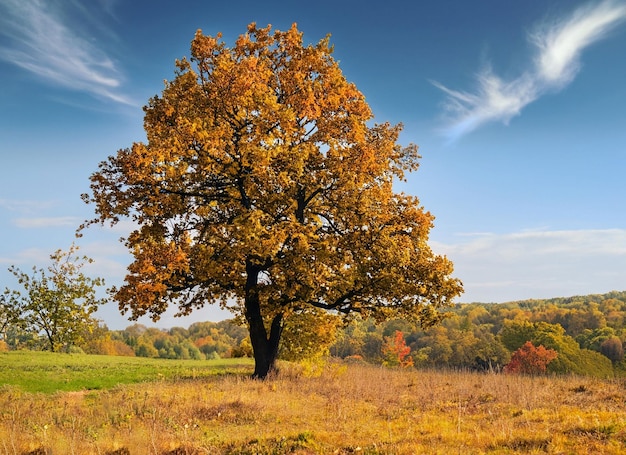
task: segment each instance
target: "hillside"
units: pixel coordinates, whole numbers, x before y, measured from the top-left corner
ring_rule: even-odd
[[[467,368],[477,370],[500,369],[507,365],[515,351],[527,341],[557,352],[558,358],[547,367],[551,373],[571,373],[603,377],[622,376],[626,370],[623,345],[626,338],[626,291],[614,291],[605,294],[495,303],[456,304],[446,311],[446,317],[438,324],[429,328],[421,328],[407,320],[391,320],[381,324],[357,319],[345,326],[332,316],[321,319],[290,319],[285,330],[281,354],[283,359],[299,360],[326,355],[377,364],[395,362],[388,355],[395,338],[410,350],[409,359],[415,367]],[[136,324],[119,331],[111,331],[102,326],[80,345],[71,347],[71,352],[170,359],[215,359],[251,356],[251,348],[246,329],[232,321],[194,323],[187,328],[179,327],[163,330]],[[9,330],[4,349],[41,349],[40,339]]]

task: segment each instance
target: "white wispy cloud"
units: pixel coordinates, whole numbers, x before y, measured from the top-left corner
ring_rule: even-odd
[[[455,265],[455,275],[464,282],[466,293],[459,299],[465,302],[474,301],[490,301],[499,302],[529,298],[545,298],[607,292],[613,290],[623,290],[626,285],[626,229],[560,230],[541,229],[501,234],[487,233],[463,235],[458,242],[450,243],[432,242],[433,250],[450,258]]]
[[[578,9],[569,16],[555,21],[542,23],[528,36],[529,42],[534,45],[535,54],[532,60],[532,67],[518,77],[507,81],[495,74],[489,67],[478,74],[476,92],[468,92],[452,90],[437,82],[432,83],[448,95],[444,107],[449,117],[443,132],[452,141],[488,122],[499,121],[506,124],[514,117],[520,114],[524,107],[549,91],[560,90],[572,81],[580,68],[580,55],[585,48],[604,37],[617,26],[626,20],[626,3],[608,0],[601,3],[592,3]]]
[[[4,35],[6,44],[0,47],[0,58],[25,70],[45,80],[70,89],[84,92],[122,104],[135,104],[121,92],[122,79],[121,73],[116,64],[90,37],[80,35],[77,28],[68,23],[61,7],[72,7],[74,2],[63,2],[32,0],[3,0],[0,5],[0,35]]]
[[[42,201],[36,200],[8,199],[0,199],[0,208],[12,212],[17,212],[23,214],[30,214],[37,213],[43,210],[47,210],[58,204],[58,201],[54,201],[46,200]]]
[[[49,257],[52,251],[49,252],[39,248],[29,248],[20,251],[12,256],[0,256],[0,265],[6,266],[13,265],[21,267],[26,267],[22,270],[26,271],[33,266],[41,267],[49,261]],[[2,274],[0,281],[3,291],[6,286],[7,277],[10,281],[11,277],[7,274]]]
[[[13,220],[14,225],[19,228],[24,228],[28,229],[33,228],[46,228],[57,227],[78,226],[82,220],[76,217],[68,216],[60,216],[56,217],[47,217],[25,218],[18,218]]]

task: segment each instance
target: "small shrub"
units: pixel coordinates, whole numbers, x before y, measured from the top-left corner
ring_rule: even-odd
[[[206,359],[209,360],[217,360],[221,359],[220,355],[216,352],[218,351],[213,351],[206,355]]]
[[[72,345],[67,348],[67,353],[72,354],[85,354],[85,353],[82,348],[81,348],[78,346]]]
[[[230,353],[230,357],[235,358],[240,358],[247,357],[251,358],[253,355],[253,351],[250,339],[247,337],[242,339],[239,345],[232,348]]]
[[[120,449],[114,450],[106,453],[105,455],[129,455],[131,454],[128,448],[120,448]]]
[[[362,356],[357,354],[358,355],[351,355],[344,358],[343,360],[348,363],[353,364],[364,364],[366,363],[363,357]]]

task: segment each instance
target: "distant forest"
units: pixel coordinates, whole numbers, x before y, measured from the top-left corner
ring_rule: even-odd
[[[607,377],[626,374],[623,345],[626,338],[626,292],[613,291],[607,294],[520,301],[497,304],[485,304],[481,303],[459,304],[449,310],[446,318],[439,324],[427,329],[421,329],[405,321],[396,320],[377,326],[370,322],[352,324],[344,329],[329,351],[339,357],[361,356],[367,362],[381,362],[381,345],[397,331],[401,331],[410,347],[414,366],[421,367],[441,367],[483,370],[489,369],[498,370],[509,363],[512,354],[530,340],[534,345],[556,350],[558,357],[548,365],[548,373],[569,373]]]
[[[607,294],[520,301],[496,304],[458,304],[448,309],[441,323],[425,329],[404,320],[397,319],[378,324],[372,320],[354,319],[346,324],[331,316],[297,320],[286,329],[281,357],[286,360],[309,360],[329,356],[359,362],[390,364],[390,352],[394,353],[393,346],[401,343],[409,365],[419,368],[455,368],[499,371],[511,361],[511,356],[527,342],[555,351],[559,355],[547,365],[547,373],[570,373],[603,377],[626,376],[623,345],[626,340],[626,291],[614,291]],[[123,330],[109,330],[102,325],[78,346],[72,348],[73,352],[182,359],[210,359],[251,356],[251,347],[246,328],[231,320],[195,323],[187,328],[177,327],[167,330],[151,328],[138,324],[132,325]],[[7,336],[4,349],[38,348],[37,340]]]

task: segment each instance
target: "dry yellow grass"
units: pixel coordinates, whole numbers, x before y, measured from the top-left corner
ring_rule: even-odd
[[[519,453],[580,454],[626,454],[626,396],[623,382],[571,377],[526,377],[492,374],[384,369],[370,366],[329,364],[319,377],[304,377],[290,367],[276,378],[259,383],[237,375],[179,381],[120,386],[108,391],[63,393],[52,395],[26,394],[7,387],[0,389],[0,454],[50,453],[57,454],[317,454],[496,454]]]

